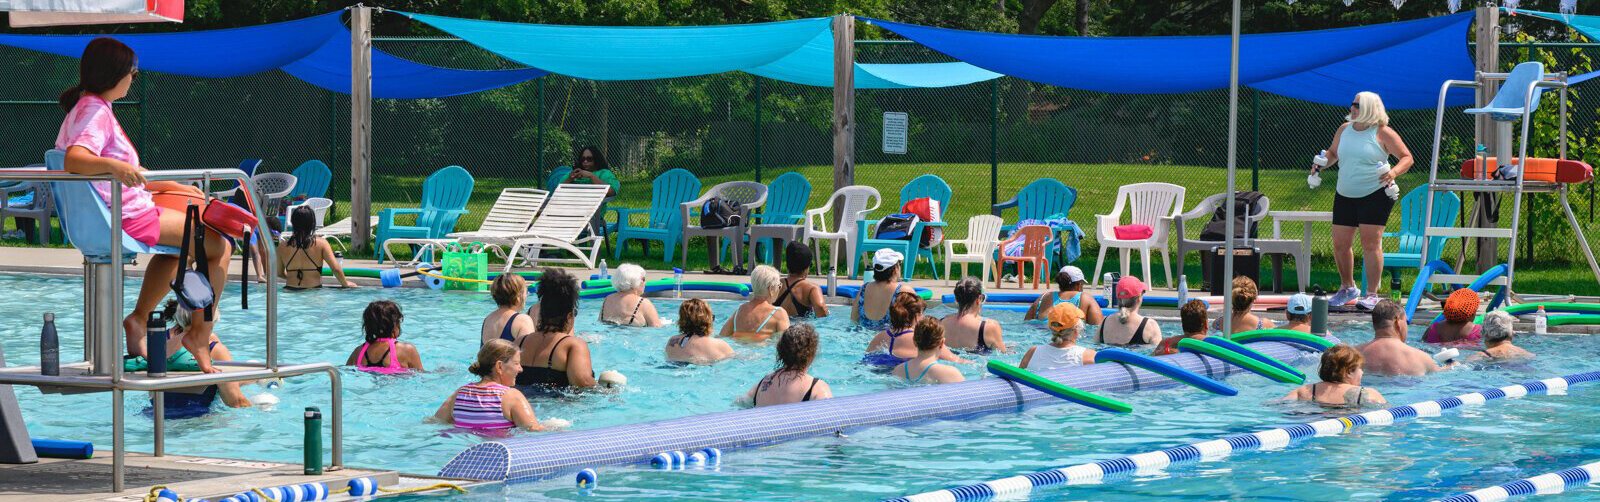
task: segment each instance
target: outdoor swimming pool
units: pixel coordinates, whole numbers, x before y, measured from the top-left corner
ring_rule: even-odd
[[[843,437],[812,438],[763,448],[727,451],[719,470],[655,471],[645,466],[600,466],[601,488],[591,496],[608,499],[675,496],[752,499],[853,500],[882,498],[1189,443],[1219,435],[1317,419],[1316,409],[1266,403],[1285,394],[1290,387],[1247,376],[1231,380],[1242,392],[1234,398],[1210,397],[1186,388],[1117,395],[1136,407],[1131,415],[1114,416],[1067,404],[955,421],[937,421],[860,430]],[[1107,484],[1038,493],[1053,498],[1156,500],[1178,498],[1427,499],[1569,466],[1600,456],[1600,402],[1582,385],[1569,397],[1533,397],[1499,402],[1395,426],[1359,429],[1350,436],[1318,439],[1286,451],[1239,454],[1226,461],[1176,467],[1165,473],[1109,480]],[[346,464],[430,474],[481,437],[444,434],[445,426],[422,423],[453,388],[470,380],[464,370],[475,351],[479,321],[493,306],[486,295],[423,290],[365,288],[353,291],[328,290],[280,294],[280,361],[343,361],[360,341],[359,312],[369,300],[391,297],[406,311],[402,339],[419,345],[428,373],[393,378],[346,371]],[[738,358],[716,366],[683,368],[664,364],[661,348],[676,328],[644,329],[609,327],[592,321],[598,300],[583,303],[578,332],[590,341],[597,370],[617,369],[628,375],[631,386],[619,393],[534,401],[540,416],[565,418],[584,429],[732,410],[731,401],[774,366],[771,346],[737,346]],[[203,418],[168,421],[168,452],[290,462],[300,460],[303,406],[328,406],[325,382],[309,376],[272,392],[283,400],[271,411],[221,409]],[[0,309],[11,314],[0,321],[0,340],[10,361],[35,360],[40,314],[56,311],[68,359],[80,355],[81,283],[79,278],[0,274]],[[1542,357],[1526,367],[1451,372],[1424,380],[1367,378],[1394,403],[1405,403],[1595,368],[1600,351],[1585,337],[1530,337],[1522,343]],[[42,396],[29,387],[16,389],[34,436],[89,440],[109,447],[109,412],[104,396]],[[829,381],[838,395],[869,393],[895,387],[887,379],[856,364],[871,333],[848,329],[843,315],[819,322],[823,348],[812,373]],[[261,358],[262,298],[252,298],[255,310],[239,311],[236,288],[222,298],[223,337],[239,359]],[[551,480],[481,488],[466,497],[476,500],[537,497],[578,498],[568,475]],[[993,312],[1006,326],[1008,343],[1024,348],[1047,338],[1041,327],[1020,322],[1020,313]],[[129,420],[129,449],[150,450],[149,421]],[[1343,340],[1359,342],[1371,337],[1361,328],[1338,331]],[[658,307],[675,319],[677,300],[658,299]],[[711,302],[720,322],[736,303]],[[129,407],[144,408],[144,397],[129,395]],[[981,366],[963,367],[968,378],[980,377]],[[1019,351],[999,356],[1010,363],[1021,359]],[[246,387],[247,395],[266,391],[260,387]],[[129,281],[129,302],[138,283]]]

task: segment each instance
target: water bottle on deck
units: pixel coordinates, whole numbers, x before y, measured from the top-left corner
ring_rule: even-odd
[[[305,432],[303,449],[304,453],[304,475],[321,475],[323,471],[323,462],[321,428],[322,416],[318,407],[306,407],[304,414],[304,424]]]
[[[1186,280],[1186,276],[1180,274],[1177,291],[1177,303],[1180,308],[1188,302],[1188,290]]]
[[[1538,307],[1534,321],[1534,330],[1536,334],[1547,334],[1548,324],[1547,315],[1544,307],[1542,305]]]
[[[675,285],[675,298],[682,298],[682,287],[684,271],[681,268],[675,267],[673,268]]]
[[[603,258],[600,263],[598,271],[599,279],[609,279],[608,267],[606,262]]]
[[[45,313],[44,322],[41,332],[40,347],[40,366],[42,375],[51,376],[59,376],[59,339],[55,325],[53,313]]]

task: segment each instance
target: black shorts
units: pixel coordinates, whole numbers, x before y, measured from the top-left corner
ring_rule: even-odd
[[[1361,225],[1372,225],[1385,226],[1395,203],[1381,188],[1365,196],[1357,198],[1350,198],[1336,193],[1333,209],[1332,225],[1355,227]]]

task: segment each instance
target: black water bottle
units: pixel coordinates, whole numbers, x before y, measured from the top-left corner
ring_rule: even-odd
[[[1313,302],[1311,317],[1311,334],[1322,336],[1327,336],[1327,325],[1329,309],[1329,302],[1321,288],[1314,288]]]
[[[167,368],[167,352],[168,340],[170,335],[165,320],[160,311],[154,311],[148,319],[146,343],[147,376],[154,378],[166,376]]]
[[[51,376],[59,376],[59,341],[53,313],[45,313],[44,322],[41,332],[40,347],[40,367],[42,375]]]

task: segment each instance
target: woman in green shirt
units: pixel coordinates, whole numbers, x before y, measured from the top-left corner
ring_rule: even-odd
[[[594,184],[606,184],[610,186],[607,197],[616,196],[620,190],[620,181],[610,169],[602,153],[596,146],[583,146],[577,156],[576,167],[563,183]]]

